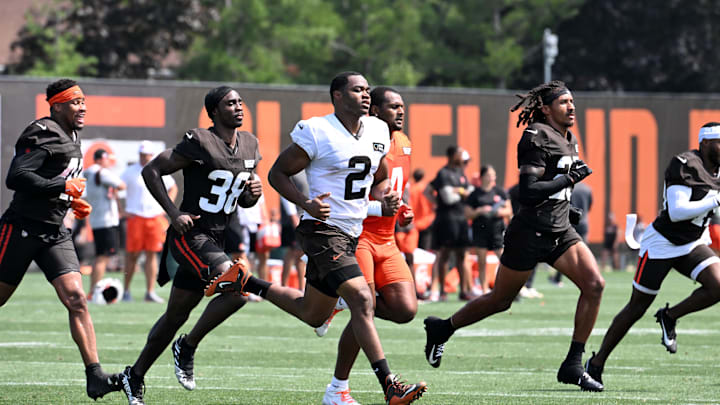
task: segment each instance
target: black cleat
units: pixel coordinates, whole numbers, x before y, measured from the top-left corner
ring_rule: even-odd
[[[127,366],[125,370],[120,375],[123,391],[127,397],[129,405],[145,405],[144,398],[143,400],[145,387],[143,379],[138,379],[137,377],[133,377],[131,371],[131,366]]]
[[[677,352],[677,348],[676,333],[675,329],[676,325],[676,320],[672,318],[667,314],[669,305],[667,302],[665,307],[660,309],[655,313],[656,321],[660,324],[662,331],[662,335],[661,342],[664,347],[665,345],[666,350],[672,354]]]
[[[424,319],[426,335],[425,357],[428,362],[432,367],[437,368],[440,366],[442,355],[443,357],[445,343],[446,343],[452,334],[452,331],[448,334],[443,325],[445,321],[437,317],[431,316]]]
[[[586,391],[599,392],[604,390],[604,385],[597,381],[586,372],[583,369],[582,364],[572,365],[567,365],[563,363],[557,373],[557,380],[562,383],[569,384],[578,385],[582,391]]]
[[[102,373],[98,375],[90,373],[86,369],[86,390],[87,394],[91,399],[96,400],[111,392],[120,391],[121,389],[119,374],[108,374]]]
[[[172,346],[172,350],[175,366],[175,374],[180,384],[187,390],[194,390],[196,386],[194,378],[194,354],[195,350],[186,345],[184,341],[186,336],[184,333],[176,340]]]
[[[595,366],[591,363],[595,356],[595,352],[593,352],[592,356],[586,361],[585,366],[585,372],[591,376],[594,380],[603,385],[602,376],[604,366]]]

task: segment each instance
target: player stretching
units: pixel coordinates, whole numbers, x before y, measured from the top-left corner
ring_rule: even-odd
[[[672,307],[665,307],[658,310],[655,316],[662,330],[661,342],[671,354],[677,351],[675,326],[678,318],[709,307],[720,301],[720,260],[708,245],[710,241],[708,226],[714,210],[720,205],[720,123],[712,122],[701,127],[699,134],[699,150],[690,150],[673,157],[665,172],[663,209],[653,223],[645,229],[640,246],[638,266],[633,281],[633,288],[630,300],[615,317],[603,340],[599,351],[586,362],[586,371],[596,380],[602,382],[602,372],[608,357],[634,324],[642,317],[657,295],[664,279],[672,268],[689,278],[702,284],[689,297]]]
[[[308,257],[305,292],[268,283],[243,273],[242,269],[233,269],[215,280],[206,292],[212,294],[227,281],[237,281],[236,289],[257,294],[314,327],[318,327],[330,316],[339,295],[345,299],[351,312],[351,321],[356,340],[367,356],[385,394],[387,404],[408,404],[419,398],[426,389],[426,383],[408,384],[400,382],[397,376],[391,373],[383,352],[373,319],[373,296],[355,257],[357,239],[362,230],[362,222],[368,214],[368,194],[388,205],[394,213],[399,205],[399,198],[396,192],[388,193],[387,168],[384,158],[390,147],[390,138],[387,124],[377,118],[366,116],[370,107],[369,85],[360,73],[344,72],[333,79],[329,89],[335,112],[326,116],[300,121],[291,133],[293,143],[279,155],[269,174],[270,184],[285,198],[303,208],[305,212],[296,231],[303,250]],[[310,197],[301,194],[289,178],[304,168],[306,172],[310,191]]]
[[[363,231],[359,238],[357,250],[355,255],[375,300],[375,316],[398,323],[407,323],[413,319],[417,311],[417,301],[412,274],[395,241],[395,232],[396,215],[382,216],[382,205],[380,201],[371,201],[367,219],[363,223]],[[377,87],[371,91],[370,115],[375,116],[386,122],[390,132],[390,148],[385,158],[388,168],[391,189],[402,195],[410,173],[411,142],[402,131],[404,115],[404,102],[399,93],[393,89],[386,87]],[[323,405],[342,405],[359,404],[350,396],[348,382],[349,374],[360,349],[354,334],[352,322],[349,322],[343,332],[339,342],[335,371],[332,381],[327,387],[323,400]],[[412,221],[412,212],[409,206],[403,205],[398,216],[403,227]],[[326,331],[329,321],[320,327]]]
[[[128,366],[121,375],[124,390],[130,405],[144,405],[144,376],[157,358],[171,342],[177,332],[203,297],[203,292],[212,275],[218,275],[229,268],[244,266],[241,262],[233,263],[224,251],[223,232],[229,217],[237,206],[249,207],[255,204],[263,191],[259,181],[249,180],[260,159],[257,137],[247,132],[236,130],[242,125],[243,115],[242,100],[238,92],[227,86],[220,86],[209,91],[205,98],[205,108],[213,123],[211,128],[189,130],[175,148],[164,151],[143,168],[142,174],[150,192],[169,215],[172,225],[168,230],[163,255],[169,251],[178,264],[166,310],[150,331],[144,348],[133,366]],[[194,352],[199,340],[195,337],[207,334],[247,302],[244,297],[231,293],[218,296],[209,303],[190,334],[180,336],[173,346],[176,377],[187,390],[195,389],[193,369]],[[183,199],[179,209],[174,205],[162,180],[162,176],[171,174],[183,169],[184,184]],[[161,278],[168,279],[165,260],[161,260]]]
[[[78,178],[83,163],[79,133],[83,129],[86,112],[85,95],[74,80],[62,79],[48,85],[46,93],[51,115],[34,121],[22,133],[15,145],[15,155],[10,165],[6,183],[15,193],[9,207],[0,219],[0,307],[6,303],[20,283],[31,262],[35,261],[55,289],[60,300],[68,311],[72,337],[79,349],[86,368],[87,395],[94,400],[120,388],[117,375],[108,375],[103,372],[98,359],[94,328],[83,289],[79,261],[71,239],[71,232],[62,224],[69,207],[78,219],[87,218],[92,207],[80,198],[85,188],[85,179]]]
[[[582,358],[585,344],[591,332],[598,314],[604,282],[598,270],[594,256],[571,225],[571,221],[576,222],[580,217],[572,218],[569,201],[574,184],[582,180],[592,172],[578,157],[578,146],[576,138],[568,129],[575,123],[575,109],[572,95],[563,82],[553,81],[532,89],[511,111],[526,105],[519,115],[518,125],[528,124],[518,145],[517,158],[520,171],[520,210],[511,220],[504,237],[505,249],[502,254],[494,288],[489,292],[471,301],[446,320],[430,316],[425,319],[427,341],[425,352],[427,361],[434,367],[439,367],[445,343],[457,329],[470,325],[496,313],[507,310],[538,262],[546,262],[564,274],[581,289],[575,315],[575,326],[569,351],[557,374],[558,382],[578,385],[582,390],[603,391],[603,386],[583,371]]]

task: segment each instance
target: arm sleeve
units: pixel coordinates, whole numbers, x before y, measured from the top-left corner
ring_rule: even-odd
[[[60,176],[48,179],[35,173],[42,165],[44,161],[49,155],[47,151],[38,147],[28,152],[15,156],[11,162],[6,181],[7,187],[13,190],[30,193],[48,195],[59,194],[63,192],[65,188],[65,179]]]
[[[718,207],[718,200],[715,195],[709,196],[697,201],[690,201],[692,190],[690,187],[681,185],[672,185],[667,190],[667,203],[669,218],[674,222],[689,220],[705,214],[709,211]]]
[[[563,175],[549,181],[540,181],[538,177],[532,174],[522,173],[520,175],[519,187],[520,185],[519,196],[520,201],[526,204],[535,204],[545,199],[556,192],[571,185],[572,181],[569,176]]]

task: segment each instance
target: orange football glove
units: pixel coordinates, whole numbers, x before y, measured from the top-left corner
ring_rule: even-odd
[[[86,183],[86,178],[74,178],[66,180],[65,186],[65,194],[66,194],[74,198],[78,198],[82,195],[84,191],[86,186],[85,181]]]
[[[73,209],[73,213],[76,219],[80,219],[80,220],[84,219],[89,216],[92,210],[92,206],[86,201],[82,199],[78,198],[74,198],[71,204],[71,208]]]

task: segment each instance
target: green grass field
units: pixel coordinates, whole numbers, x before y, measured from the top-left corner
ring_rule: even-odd
[[[417,404],[720,404],[720,357],[718,347],[720,320],[716,307],[686,317],[678,323],[679,351],[671,356],[660,344],[660,331],[652,315],[659,306],[678,301],[694,288],[691,282],[672,272],[654,305],[620,345],[605,367],[605,393],[582,393],[576,387],[557,383],[554,375],[568,348],[578,290],[567,283],[563,289],[549,286],[545,271],[538,274],[536,285],[546,298],[516,302],[508,313],[499,314],[458,332],[448,343],[440,370],[429,367],[423,357],[425,338],[421,320],[428,315],[448,316],[462,304],[453,297],[449,302],[422,304],[414,322],[400,326],[379,320],[377,324],[391,369],[410,381],[426,380],[430,390]],[[249,304],[205,339],[195,358],[197,390],[185,391],[175,380],[170,350],[165,352],[146,376],[146,400],[148,404],[320,404],[333,370],[337,339],[350,314],[340,313],[325,338],[316,338],[312,329],[266,302]],[[83,364],[68,331],[66,312],[41,274],[28,274],[12,299],[0,311],[0,404],[70,404],[93,403],[85,394]],[[164,305],[135,303],[91,307],[98,340],[99,354],[105,370],[117,372],[135,360],[153,323],[164,310]],[[629,298],[631,273],[605,273],[607,285],[599,319],[584,356],[597,349],[610,320]],[[361,354],[351,378],[352,395],[363,404],[384,404],[380,389],[366,359]],[[116,404],[128,403],[122,393],[111,393],[97,403]],[[187,332],[201,312],[199,307],[180,332]],[[136,297],[143,291],[141,274],[133,287]],[[166,298],[170,290],[166,286],[158,292]]]

